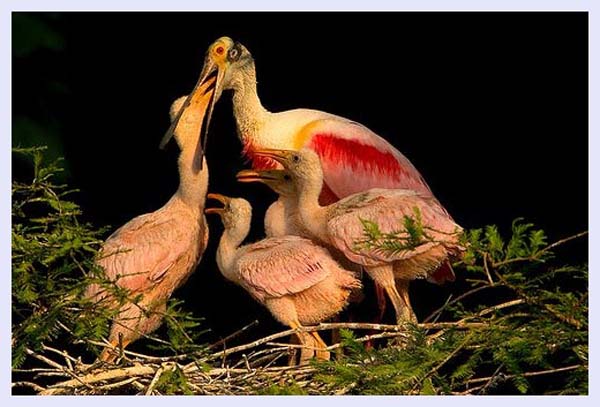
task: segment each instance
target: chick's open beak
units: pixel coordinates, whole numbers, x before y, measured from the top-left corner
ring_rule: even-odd
[[[225,196],[220,194],[212,193],[207,194],[207,199],[213,199],[218,201],[224,204],[225,205],[227,205],[231,199],[231,198]],[[219,208],[215,207],[213,208],[206,208],[204,212],[206,213],[204,214],[221,214],[224,212],[224,208]]]

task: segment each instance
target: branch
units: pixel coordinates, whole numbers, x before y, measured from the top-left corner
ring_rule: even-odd
[[[545,370],[541,371],[528,372],[520,374],[502,375],[503,379],[508,379],[516,377],[529,377],[550,374],[566,371],[574,370],[585,366],[578,364],[577,365],[573,365],[565,367]],[[492,376],[481,378],[471,379],[466,382],[467,384],[471,384],[485,382],[492,379],[494,377]]]
[[[495,268],[516,262],[533,261],[539,260],[539,258],[542,254],[547,252],[554,248],[572,240],[588,235],[589,231],[585,231],[579,233],[560,240],[553,243],[540,250],[533,255],[528,257],[519,257],[506,260],[491,264],[494,269]]]
[[[152,374],[156,372],[157,368],[152,366],[134,366],[132,367],[114,369],[97,373],[92,373],[79,378],[62,382],[51,386],[39,394],[48,395],[59,394],[70,388],[77,388],[85,385],[88,386],[95,383],[116,379],[138,377]]]

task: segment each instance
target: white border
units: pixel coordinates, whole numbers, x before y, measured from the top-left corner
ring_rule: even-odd
[[[0,114],[0,146],[0,183],[3,193],[0,202],[0,222],[2,233],[0,237],[0,257],[2,264],[0,279],[0,308],[2,315],[0,330],[0,401],[9,405],[29,405],[36,404],[61,405],[86,403],[105,405],[108,401],[152,405],[164,404],[165,400],[158,397],[136,398],[125,396],[88,397],[83,400],[79,397],[68,396],[64,397],[11,396],[10,379],[10,289],[11,285],[10,260],[10,218],[11,78],[11,11],[276,11],[441,11],[589,11],[590,55],[589,72],[594,73],[600,69],[598,62],[598,18],[593,11],[593,1],[561,0],[485,0],[410,0],[396,1],[385,0],[351,1],[311,0],[279,2],[264,0],[255,0],[251,2],[220,0],[213,2],[201,2],[189,0],[147,1],[117,0],[93,0],[82,2],[71,0],[13,0],[0,3],[0,48],[5,61],[0,65],[2,81],[2,94]],[[590,396],[584,397],[547,396],[507,397],[486,396],[480,397],[370,397],[313,397],[309,399],[301,397],[229,397],[225,396],[197,397],[171,396],[177,404],[197,404],[225,405],[236,403],[252,404],[264,406],[275,405],[305,406],[307,402],[320,404],[341,403],[363,407],[367,402],[379,405],[396,405],[400,403],[470,405],[483,403],[496,405],[542,403],[546,406],[560,406],[573,403],[580,405],[598,405],[597,376],[594,369],[597,365],[596,353],[593,349],[590,353]],[[598,162],[594,160],[598,152],[598,126],[592,112],[600,112],[596,99],[599,84],[591,73],[589,79],[590,101],[589,171],[590,187],[589,208],[599,208],[597,184]],[[590,291],[594,292],[597,284],[599,250],[590,250]],[[590,346],[597,349],[593,326],[597,326],[594,316],[598,301],[592,293],[590,297]],[[598,216],[589,210],[589,224],[591,230],[597,230]],[[590,248],[598,247],[598,241],[592,231],[590,238]],[[565,143],[569,136],[565,134]]]

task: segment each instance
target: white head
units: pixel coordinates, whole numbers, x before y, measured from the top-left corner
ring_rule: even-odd
[[[282,164],[287,172],[291,177],[299,192],[308,189],[315,190],[320,193],[323,182],[323,173],[320,158],[314,151],[308,148],[303,148],[299,151],[289,150],[263,149],[255,151],[255,154],[272,158]]]
[[[230,231],[243,233],[245,237],[249,230],[252,216],[252,208],[250,204],[247,200],[240,198],[232,198],[220,194],[208,193],[207,198],[216,200],[220,202],[224,205],[222,208],[209,208],[205,209],[205,214],[217,214],[220,216],[225,229]]]

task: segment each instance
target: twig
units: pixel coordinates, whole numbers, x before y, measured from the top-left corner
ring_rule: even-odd
[[[420,381],[421,383],[425,378],[429,377],[434,374],[444,365],[456,355],[470,340],[472,335],[468,335],[461,343],[458,347],[451,352],[448,356],[428,372]]]
[[[489,269],[487,260],[488,256],[488,254],[489,253],[485,252],[483,254],[483,264],[484,270],[488,279],[490,286],[494,287],[495,283],[491,276]]]
[[[40,392],[46,390],[45,388],[35,383],[26,381],[17,381],[19,382],[15,382],[10,385],[14,388],[15,387],[29,387],[33,389],[35,391],[39,393]]]
[[[430,321],[435,315],[441,313],[444,309],[453,304],[477,292],[487,288],[492,288],[488,285],[483,286],[477,287],[468,291],[453,299],[452,301],[448,302],[441,307],[432,312],[423,322],[426,323]],[[498,286],[497,283],[496,286]]]
[[[519,257],[506,260],[491,264],[493,268],[498,268],[498,267],[517,262],[532,261],[540,260],[539,257],[544,253],[554,248],[567,242],[584,236],[588,234],[588,231],[584,231],[579,233],[560,240],[553,243],[540,250],[533,255],[528,257]]]
[[[161,366],[156,372],[154,376],[147,389],[145,394],[148,395],[152,394],[152,392],[162,374],[165,370],[164,366]]]
[[[71,356],[65,351],[62,351],[48,346],[44,344],[42,344],[42,348],[49,351],[57,354],[64,357],[67,364],[68,362],[68,365],[71,361],[78,364],[78,360]],[[72,369],[71,365],[68,367]]]
[[[219,346],[224,343],[238,336],[244,332],[255,326],[259,324],[259,320],[254,320],[249,324],[236,331],[233,333],[209,346],[209,349]]]
[[[566,371],[574,370],[585,366],[578,364],[577,365],[573,365],[565,367],[545,370],[541,371],[528,372],[520,374],[503,375],[503,378],[508,379],[516,377],[529,377],[550,374]],[[466,382],[468,384],[485,382],[491,379],[493,376],[488,377],[471,379]]]
[[[48,395],[61,393],[67,388],[75,388],[95,383],[109,380],[135,376],[136,377],[153,374],[156,370],[156,368],[151,366],[135,366],[133,367],[112,369],[112,370],[105,371],[98,373],[92,373],[79,378],[55,384],[50,386],[43,392],[40,394]]]
[[[484,394],[484,393],[491,384],[495,378],[504,366],[504,363],[501,363],[489,379],[479,390],[478,394]]]
[[[125,386],[129,384],[135,384],[137,380],[137,378],[130,378],[122,381],[117,382],[100,386],[96,387],[96,390],[108,390]],[[138,383],[142,388],[143,390],[144,386]],[[137,385],[136,388],[140,389]]]

